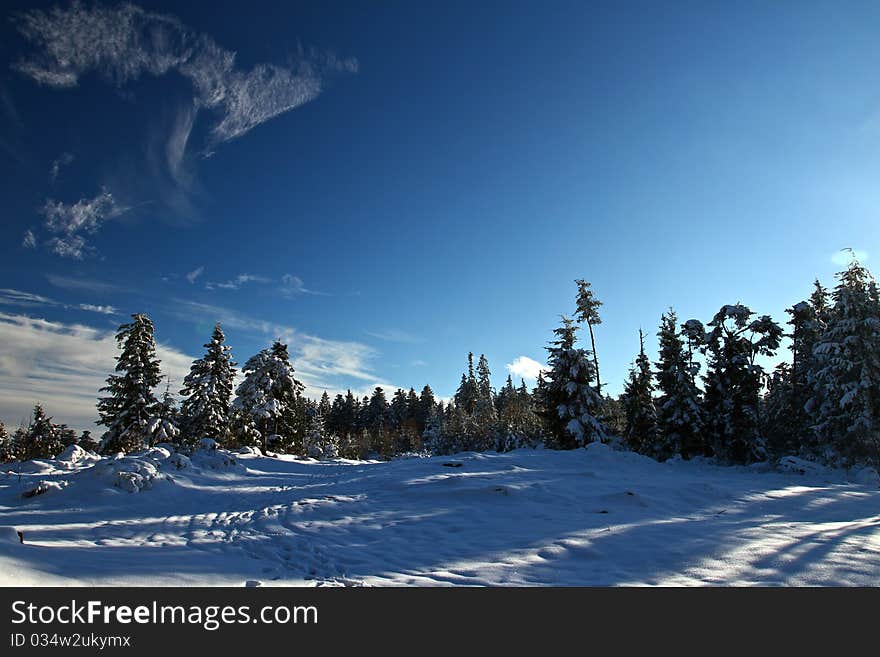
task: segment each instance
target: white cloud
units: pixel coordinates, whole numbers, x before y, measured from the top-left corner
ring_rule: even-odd
[[[200,266],[194,270],[187,273],[185,277],[190,284],[194,284],[197,279],[203,274],[204,270],[204,266]]]
[[[210,290],[219,289],[237,290],[243,285],[250,283],[267,283],[271,280],[263,276],[243,273],[228,281],[219,283],[215,282],[209,282],[205,284],[206,289]]]
[[[114,306],[108,305],[79,304],[75,308],[86,311],[109,315],[115,315],[120,313]]]
[[[237,138],[261,123],[310,101],[321,93],[325,76],[338,72],[356,72],[359,64],[354,59],[341,60],[331,55],[299,51],[296,63],[289,67],[261,63],[248,71],[236,67],[235,53],[222,48],[208,36],[192,32],[175,17],[147,11],[135,5],[122,4],[115,7],[89,6],[74,2],[70,7],[20,12],[16,18],[18,28],[25,38],[38,47],[34,54],[17,62],[13,67],[41,84],[58,88],[75,87],[82,75],[93,70],[119,87],[145,74],[161,76],[175,70],[189,80],[193,87],[193,116],[175,132],[188,137],[196,110],[207,107],[218,113],[219,119],[211,130],[212,140],[217,143]],[[179,161],[180,140],[169,142],[169,161]]]
[[[366,334],[377,339],[390,342],[415,344],[423,341],[422,339],[407,332],[401,329],[395,328],[373,331],[366,331]]]
[[[46,306],[86,311],[109,315],[113,315],[118,314],[118,310],[114,307],[109,305],[98,305],[82,303],[72,305],[61,303],[53,299],[40,295],[13,289],[0,289],[0,304],[5,305],[12,305],[26,307]]]
[[[854,259],[863,262],[868,259],[869,255],[866,251],[849,248],[845,248],[833,253],[830,258],[832,263],[838,266],[845,267],[849,265]]]
[[[74,155],[70,153],[65,152],[52,162],[50,169],[50,179],[53,183],[57,178],[60,172],[61,168],[70,164],[74,161]]]
[[[320,296],[327,296],[326,293],[313,290],[306,288],[304,282],[300,277],[289,274],[284,274],[281,279],[281,286],[279,290],[284,296],[289,297],[301,294],[315,295]]]
[[[519,356],[510,363],[505,366],[507,370],[513,377],[531,380],[536,380],[540,372],[548,370],[546,366],[526,356]]]
[[[91,250],[82,234],[96,233],[104,222],[119,216],[131,209],[117,203],[112,194],[105,190],[92,199],[81,199],[75,203],[68,204],[50,199],[46,201],[41,211],[45,219],[44,229],[57,236],[50,239],[47,244],[53,252],[60,256],[81,259]]]
[[[0,304],[22,306],[34,306],[59,305],[56,301],[44,296],[13,289],[0,289]]]
[[[36,236],[32,229],[27,229],[24,234],[22,244],[23,247],[31,249],[36,248],[37,244]]]
[[[82,290],[98,294],[104,294],[121,290],[116,285],[102,281],[91,279],[71,277],[52,274],[48,274],[46,277],[49,283],[56,287],[69,290]]]
[[[65,324],[27,316],[0,313],[0,417],[9,425],[15,426],[28,416],[34,404],[40,402],[56,421],[66,423],[78,429],[94,429],[93,422],[98,418],[95,406],[99,392],[115,365],[114,357],[118,354],[114,333],[78,324]],[[170,347],[159,344],[157,354],[162,363],[162,371],[178,383],[188,373],[192,358]]]

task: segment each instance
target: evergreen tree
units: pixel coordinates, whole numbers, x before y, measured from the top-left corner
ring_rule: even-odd
[[[662,459],[679,454],[685,459],[706,453],[702,435],[704,422],[699,391],[695,382],[700,364],[694,363],[692,352],[685,350],[685,339],[678,331],[677,316],[671,308],[662,318],[658,333],[659,345],[659,359],[657,363],[657,387],[660,393],[656,404],[658,429],[658,457]]]
[[[834,304],[825,329],[814,349],[815,370],[811,377],[812,396],[806,407],[813,419],[813,426],[822,444],[834,450],[848,463],[867,459],[880,468],[880,304],[876,299],[876,286],[872,290],[870,273],[855,259],[847,269],[837,275],[839,282],[833,293]]]
[[[10,462],[16,459],[16,451],[12,439],[7,430],[4,424],[0,421],[0,463]]]
[[[246,378],[237,388],[233,407],[241,413],[240,419],[244,426],[240,427],[247,436],[259,435],[264,447],[289,448],[294,441],[296,427],[291,426],[291,413],[297,413],[298,399],[305,386],[294,377],[295,371],[290,363],[286,345],[277,340],[273,345],[248,359],[242,370]]]
[[[586,322],[589,330],[591,343],[591,350],[595,372],[596,386],[596,392],[601,396],[601,382],[599,372],[599,367],[594,334],[594,326],[601,324],[602,320],[598,309],[604,304],[595,297],[590,283],[582,279],[575,280],[578,287],[577,304],[577,308],[575,316],[579,323]]]
[[[78,444],[87,451],[97,453],[99,446],[99,441],[94,438],[90,430],[84,430],[81,435]]]
[[[64,448],[60,427],[52,422],[52,418],[47,416],[41,404],[36,404],[33,411],[32,418],[25,432],[21,446],[23,460],[53,458],[62,452]]]
[[[535,448],[543,439],[541,421],[537,414],[532,396],[527,389],[523,380],[519,388],[513,388],[512,378],[508,375],[507,383],[499,393],[499,399],[503,399],[503,404],[498,403],[498,441],[496,447],[497,451],[503,452],[526,447]]]
[[[428,423],[436,407],[436,401],[433,391],[430,386],[426,384],[423,388],[419,396],[417,421],[420,428],[420,433],[424,433],[427,428]]]
[[[176,401],[170,392],[170,380],[161,402],[158,403],[155,414],[147,428],[147,442],[150,446],[162,443],[177,443],[180,435],[180,413]]]
[[[475,413],[479,392],[473,364],[473,353],[469,351],[468,358],[468,370],[467,374],[462,374],[460,385],[454,396],[455,405],[468,415],[472,415]]]
[[[220,442],[225,441],[229,434],[231,418],[231,404],[236,370],[231,355],[231,348],[225,344],[225,336],[218,322],[213,329],[211,341],[204,345],[206,352],[203,357],[193,362],[189,373],[185,378],[180,393],[184,398],[181,408],[181,414],[185,442],[195,446],[201,438],[209,438]]]
[[[654,386],[651,365],[644,348],[644,336],[641,328],[639,332],[640,344],[640,352],[630,372],[624,389],[623,400],[626,417],[626,426],[624,432],[624,438],[632,450],[652,456],[659,455],[657,436],[657,417],[653,397]]]
[[[709,364],[705,382],[705,406],[709,438],[716,456],[737,463],[746,463],[766,458],[766,443],[761,433],[760,410],[760,396],[765,376],[762,367],[755,362],[758,355],[772,357],[779,346],[784,331],[766,315],[750,321],[755,313],[742,304],[723,306],[709,324],[712,330],[705,334],[704,349],[709,355]]]
[[[160,383],[159,361],[156,357],[153,322],[144,314],[134,314],[132,322],[120,326],[115,338],[122,353],[117,358],[116,373],[107,378],[107,385],[100,391],[109,395],[98,400],[99,424],[108,427],[102,439],[100,450],[104,453],[127,452],[143,448],[149,437],[148,433],[158,404],[152,390]]]
[[[559,449],[569,449],[606,438],[607,430],[597,418],[602,402],[601,397],[592,386],[595,374],[595,367],[589,351],[575,347],[575,335],[577,328],[571,319],[563,317],[561,327],[554,330],[556,338],[547,349],[549,353],[546,388],[542,395],[545,415],[548,427],[550,446]]]
[[[497,415],[494,403],[494,391],[491,385],[491,374],[486,356],[481,354],[476,370],[476,401],[474,407],[474,443],[471,448],[481,452],[496,447],[497,443],[496,431]]]
[[[388,433],[389,425],[389,408],[383,387],[376,387],[370,397],[366,400],[363,413],[363,425],[370,437],[369,451],[382,455],[386,455],[391,451],[391,447]]]

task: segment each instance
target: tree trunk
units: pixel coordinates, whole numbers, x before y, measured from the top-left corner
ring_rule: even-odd
[[[601,384],[599,372],[598,358],[596,353],[595,342],[592,323],[588,321],[588,326],[590,334],[594,363],[596,374],[597,384],[596,389],[601,398]]]

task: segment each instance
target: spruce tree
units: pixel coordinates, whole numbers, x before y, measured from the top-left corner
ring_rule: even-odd
[[[237,387],[233,407],[241,413],[242,428],[248,436],[259,435],[264,448],[293,448],[296,427],[291,426],[291,413],[295,412],[299,397],[304,388],[303,384],[295,378],[295,371],[289,360],[287,346],[277,340],[272,346],[249,358],[242,369],[246,379]]]
[[[658,444],[657,457],[664,459],[679,454],[685,459],[704,454],[705,448],[702,435],[704,424],[700,395],[695,381],[700,365],[694,362],[692,352],[685,349],[685,338],[678,330],[676,313],[671,309],[662,316],[658,333],[659,347],[659,359],[656,365],[657,388],[660,393],[656,403],[658,430]]]
[[[624,432],[624,437],[631,450],[652,456],[658,456],[657,425],[657,417],[653,397],[654,386],[651,365],[644,348],[644,336],[641,328],[639,332],[640,344],[640,352],[630,371],[624,390],[623,399],[626,417],[626,426]]]
[[[575,344],[575,334],[578,328],[571,319],[562,316],[562,326],[554,330],[556,338],[547,349],[549,370],[546,374],[545,390],[542,394],[545,415],[549,432],[549,446],[560,449],[569,449],[605,439],[607,430],[597,417],[601,407],[602,400],[594,387],[595,369],[589,350],[577,348]]]
[[[193,362],[189,373],[185,378],[180,393],[184,398],[181,408],[184,440],[192,446],[198,444],[199,439],[208,438],[221,442],[225,441],[229,434],[231,417],[231,404],[236,370],[231,355],[231,348],[225,344],[225,336],[218,322],[213,329],[211,341],[204,345],[206,352],[203,357]]]
[[[99,423],[107,428],[102,438],[100,450],[104,453],[127,452],[143,448],[149,437],[148,430],[155,415],[158,403],[152,390],[160,383],[159,361],[156,357],[153,322],[144,314],[134,314],[130,323],[121,325],[116,335],[117,345],[121,350],[115,370],[118,374],[110,375],[101,391],[108,393],[107,397],[100,398],[98,403]]]
[[[0,421],[0,463],[10,462],[16,460],[16,452],[13,443],[12,438],[9,434],[4,424]]]
[[[825,328],[814,349],[815,370],[811,378],[812,395],[807,407],[813,419],[813,427],[822,445],[833,450],[847,463],[866,460],[880,467],[880,308],[870,273],[855,259],[847,269],[837,275],[839,282],[833,293],[833,305]]]
[[[591,345],[591,350],[595,372],[596,386],[596,391],[601,398],[601,383],[599,371],[599,366],[595,342],[594,330],[594,326],[603,323],[598,309],[604,304],[596,298],[591,288],[591,284],[583,279],[579,279],[575,281],[578,287],[576,318],[580,324],[586,322],[589,330]]]
[[[484,451],[495,448],[497,444],[496,431],[497,415],[494,403],[494,391],[491,385],[491,372],[485,355],[481,354],[476,370],[476,392],[477,396],[474,408],[474,416],[475,440],[472,449],[479,451]]]
[[[723,306],[708,325],[711,329],[705,336],[704,349],[708,354],[708,370],[705,380],[705,406],[709,439],[716,456],[735,463],[746,463],[767,458],[766,443],[762,435],[760,417],[761,392],[765,377],[763,369],[756,361],[757,355],[772,357],[778,348],[783,334],[782,328],[766,315],[751,321],[755,313],[742,304]]]
[[[35,404],[31,420],[24,434],[22,445],[22,456],[23,460],[53,458],[62,452],[64,448],[60,427],[52,422],[52,418],[47,416],[41,404]]]

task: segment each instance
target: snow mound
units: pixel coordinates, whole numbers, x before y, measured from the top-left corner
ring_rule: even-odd
[[[199,443],[199,449],[211,451],[212,450],[217,450],[218,446],[215,440],[208,438],[202,438]]]
[[[171,466],[178,470],[190,468],[192,464],[191,460],[186,456],[179,453],[175,453],[168,458],[166,465]]]
[[[18,532],[14,527],[6,526],[0,526],[0,544],[21,544],[21,538]]]
[[[243,455],[262,456],[261,448],[250,446],[243,446],[238,449],[238,454]]]
[[[77,445],[69,445],[61,454],[57,456],[55,460],[60,464],[66,464],[71,467],[85,461],[100,459]]]
[[[48,480],[42,480],[37,483],[37,485],[21,493],[23,498],[30,498],[45,494],[51,491],[59,491],[68,485],[69,482],[65,480],[52,481]]]
[[[230,469],[243,470],[243,466],[240,465],[235,455],[226,450],[214,448],[215,449],[200,449],[194,452],[190,457],[191,464],[197,467],[213,470],[221,470]]]
[[[97,463],[88,473],[114,487],[133,493],[151,489],[157,481],[168,479],[167,475],[159,471],[159,465],[160,459],[155,458],[156,454],[151,454],[152,450],[145,455],[115,456]]]
[[[871,467],[864,467],[855,469],[850,472],[850,477],[853,482],[877,488],[880,488],[880,475],[876,469]]]
[[[822,475],[827,474],[827,468],[817,463],[793,456],[787,456],[780,459],[775,468],[781,472],[804,475]]]

